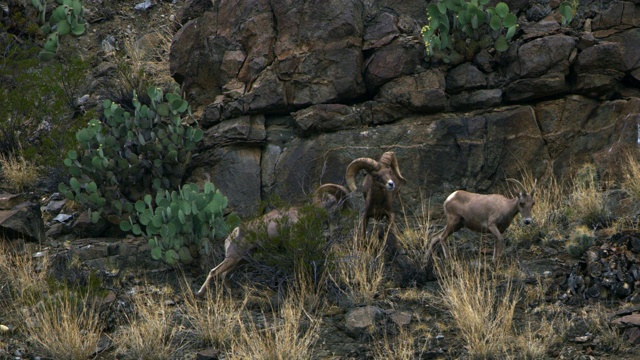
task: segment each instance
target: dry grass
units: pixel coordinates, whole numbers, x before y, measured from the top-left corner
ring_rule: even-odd
[[[119,328],[112,337],[116,347],[116,352],[126,359],[170,359],[187,345],[176,337],[181,326],[173,319],[173,309],[168,297],[169,289],[158,294],[142,293],[133,295],[132,302],[135,314],[127,315],[128,325]]]
[[[225,288],[220,279],[216,279],[211,283],[212,291],[207,291],[204,300],[196,298],[193,292],[183,283],[184,300],[183,311],[188,324],[194,329],[195,336],[204,343],[217,348],[226,349],[229,345],[232,338],[237,327],[237,314],[243,309],[243,304],[235,301],[231,295]]]
[[[31,341],[52,358],[59,359],[85,359],[94,354],[97,350],[103,327],[99,315],[98,307],[94,299],[88,295],[81,296],[68,290],[62,290],[38,303],[31,315],[24,319],[32,324],[26,327],[26,333]]]
[[[385,240],[380,240],[374,230],[370,235],[354,235],[353,240],[345,244],[337,244],[333,251],[336,261],[328,276],[348,299],[353,304],[371,303],[374,299],[384,278],[384,262]]]
[[[576,174],[573,178],[573,186],[569,196],[567,208],[568,216],[571,221],[591,227],[603,224],[607,218],[605,207],[606,198],[604,193],[600,190],[597,172],[595,166],[591,164],[585,164]]]
[[[169,58],[170,48],[174,33],[172,24],[168,24],[157,27],[154,31],[139,38],[126,37],[124,40],[124,50],[127,56],[119,67],[119,77],[123,90],[120,90],[125,94],[130,94],[134,90],[139,94],[146,94],[147,86],[152,85],[164,88],[175,84],[175,80],[171,77],[169,69]]]
[[[373,345],[372,351],[374,359],[379,360],[391,359],[394,360],[407,360],[420,359],[427,350],[427,342],[423,341],[419,345],[419,339],[408,329],[400,328],[394,336],[390,336],[387,332],[383,332],[383,337]]]
[[[232,340],[231,346],[225,357],[227,359],[283,360],[294,359],[305,360],[311,358],[315,342],[318,337],[318,332],[320,324],[319,320],[311,316],[304,310],[308,293],[313,290],[304,284],[295,283],[287,290],[287,296],[283,301],[278,310],[268,315],[263,312],[255,318],[253,314],[246,312],[239,316],[238,323],[240,328],[239,332]]]
[[[621,186],[632,198],[636,200],[640,200],[640,161],[637,155],[637,151],[629,151],[624,154],[623,160],[626,166],[623,166],[624,172],[624,179],[622,182]]]
[[[502,279],[497,273],[491,270],[491,266],[484,260],[475,265],[464,262],[452,254],[443,269],[436,261],[436,269],[440,279],[441,287],[441,296],[444,303],[450,312],[465,344],[465,349],[472,358],[498,357],[511,352],[514,338],[513,320],[515,308],[519,297],[519,290],[514,287],[511,278]]]
[[[36,165],[26,161],[22,155],[11,154],[9,155],[0,155],[0,165],[2,168],[2,172],[5,186],[11,191],[22,192],[35,186],[39,178],[39,171]]]
[[[46,280],[49,261],[47,256],[36,258],[25,252],[18,252],[10,247],[9,242],[0,238],[0,304],[3,308],[16,310],[23,306],[31,307],[40,300],[42,294],[46,292],[48,288]],[[3,313],[8,316],[17,313],[14,311]],[[4,304],[11,304],[11,306],[4,307]]]
[[[413,211],[412,219],[405,215],[404,220],[399,226],[401,233],[399,237],[399,243],[405,251],[407,261],[412,267],[418,269],[423,267],[421,265],[427,262],[426,256],[428,252],[429,245],[434,235],[433,232],[434,225],[431,219],[431,204],[427,201],[421,201],[419,210]],[[402,212],[407,215],[407,210]]]

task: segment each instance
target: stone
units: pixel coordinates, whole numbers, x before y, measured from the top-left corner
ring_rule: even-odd
[[[473,65],[469,63],[465,63],[455,67],[450,71],[449,71],[446,77],[446,91],[450,94],[454,94],[462,91],[466,91],[478,89],[485,87],[487,84],[487,80],[485,75]]]
[[[466,110],[498,107],[502,101],[502,89],[483,89],[485,90],[467,91],[458,94],[451,97],[451,105],[453,109],[460,110]]]
[[[372,335],[378,330],[380,321],[384,318],[384,311],[378,307],[372,306],[364,306],[349,310],[345,316],[345,327],[349,335],[353,337],[358,338],[364,335]]]
[[[41,243],[45,240],[45,234],[44,223],[38,199],[34,196],[27,194],[12,195],[8,194],[4,194],[0,196],[0,232],[4,238],[9,240],[22,238],[29,241],[33,241]]]
[[[561,73],[552,73],[540,77],[528,79],[523,79],[517,80],[509,84],[504,91],[506,100],[510,102],[519,102],[535,100],[555,96],[569,92],[570,87],[565,78],[565,74]]]

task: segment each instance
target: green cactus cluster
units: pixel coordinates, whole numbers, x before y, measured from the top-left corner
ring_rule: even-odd
[[[194,184],[186,184],[176,191],[158,191],[155,199],[150,195],[146,195],[134,204],[136,216],[120,223],[121,230],[131,231],[136,235],[144,235],[148,240],[152,258],[156,260],[162,260],[172,266],[179,263],[188,264],[192,262],[195,255],[203,248],[205,253],[209,253],[209,242],[202,240],[210,238],[222,238],[228,234],[229,229],[237,225],[238,221],[237,217],[230,217],[224,218],[224,211],[227,205],[227,198],[216,189],[212,183],[206,181],[203,192]]]
[[[56,0],[59,5],[52,12],[48,21],[45,20],[46,8],[46,0],[31,0],[31,4],[38,10],[39,17],[39,21],[42,25],[41,30],[48,35],[43,49],[39,54],[39,59],[43,61],[51,60],[57,52],[59,47],[59,38],[68,34],[79,36],[85,32],[86,28],[86,20],[84,17],[84,10],[80,0]]]
[[[494,7],[485,7],[490,0],[439,0],[426,8],[429,22],[421,31],[426,48],[427,56],[431,56],[437,53],[444,53],[443,58],[446,62],[449,58],[447,54],[455,51],[456,42],[463,42],[467,40],[479,41],[488,45],[492,42],[495,49],[502,52],[508,50],[508,42],[515,35],[517,24],[517,17],[511,13],[507,4],[501,1]]]
[[[182,117],[190,114],[188,103],[177,94],[169,93],[165,95],[161,89],[150,87],[147,92],[151,100],[149,106],[140,104],[134,91],[133,103],[135,110],[133,114],[109,100],[103,101],[104,121],[93,119],[89,121],[88,126],[77,131],[78,150],[69,151],[64,161],[71,177],[68,185],[61,183],[58,190],[68,198],[85,206],[90,210],[91,220],[95,222],[103,218],[114,224],[118,224],[133,213],[135,203],[147,194],[153,194],[161,190],[175,190],[180,186],[187,164],[190,160],[192,151],[203,137],[202,130],[183,123]]]

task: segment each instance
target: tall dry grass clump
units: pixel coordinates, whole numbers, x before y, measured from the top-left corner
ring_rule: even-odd
[[[227,349],[238,325],[237,320],[237,314],[241,312],[244,304],[238,301],[235,301],[231,294],[225,288],[223,284],[223,280],[216,279],[212,282],[210,290],[206,292],[204,300],[197,298],[194,293],[186,285],[186,281],[182,288],[184,296],[183,313],[188,324],[193,330],[196,337],[205,344],[221,349]]]
[[[30,316],[24,319],[31,323],[25,329],[29,339],[47,354],[50,358],[59,359],[86,359],[98,352],[98,343],[102,333],[103,325],[100,319],[97,298],[89,295],[82,296],[67,289],[63,289],[37,303]]]
[[[621,186],[632,198],[636,200],[640,200],[640,161],[638,158],[637,151],[627,151],[623,157],[623,161],[626,166],[623,166],[624,176]]]
[[[9,189],[18,192],[22,192],[35,186],[38,180],[39,175],[39,171],[36,165],[26,161],[26,160],[21,154],[9,154],[7,155],[0,155],[0,164],[5,185]]]
[[[119,328],[112,337],[116,347],[116,353],[124,359],[141,359],[145,360],[158,359],[170,359],[187,345],[178,339],[177,335],[180,328],[179,324],[174,320],[173,309],[166,290],[158,294],[142,293],[133,295],[131,300],[134,310],[133,314],[127,314],[127,324]]]
[[[600,189],[598,175],[596,167],[592,164],[584,164],[572,178],[573,185],[569,196],[567,209],[569,220],[581,224],[592,227],[604,224],[608,220],[605,205],[606,199],[604,193]]]
[[[386,332],[383,333],[383,337],[373,345],[372,351],[374,360],[407,360],[420,359],[427,350],[427,343],[425,342],[419,345],[419,339],[408,329],[401,327],[393,337]]]
[[[513,319],[515,309],[519,295],[519,290],[515,288],[510,277],[503,278],[486,263],[486,257],[478,264],[471,264],[460,259],[452,254],[447,262],[440,266],[436,261],[436,269],[441,286],[441,297],[452,316],[465,344],[465,349],[472,358],[494,358],[509,353],[512,349],[514,336]]]
[[[320,320],[305,311],[306,300],[310,292],[315,291],[308,287],[307,282],[299,283],[295,283],[289,287],[285,298],[277,309],[268,314],[262,312],[259,316],[248,311],[242,312],[238,317],[239,331],[233,339],[231,346],[224,358],[228,359],[281,360],[306,360],[312,357],[314,346],[319,334]]]
[[[47,256],[37,258],[26,252],[19,252],[15,249],[11,248],[10,243],[0,238],[0,307],[7,310],[3,315],[7,317],[4,321],[14,321],[18,324],[21,323],[19,309],[23,307],[31,307],[39,301],[42,295],[47,292],[48,288],[47,283],[47,270],[49,267],[49,261]]]
[[[431,204],[427,201],[421,201],[419,210],[413,210],[413,216],[410,217],[406,215],[412,211],[402,211],[405,215],[403,223],[399,224],[401,234],[399,240],[401,247],[405,250],[406,260],[409,264],[411,268],[418,270],[423,268],[423,264],[427,263],[427,256],[429,245],[433,236],[433,224],[431,220]]]
[[[384,253],[387,234],[385,234],[383,241],[379,239],[375,230],[369,235],[361,235],[357,233],[354,235],[352,240],[342,244],[336,244],[332,250],[334,262],[330,267],[328,276],[352,304],[371,303],[378,292],[384,277]]]

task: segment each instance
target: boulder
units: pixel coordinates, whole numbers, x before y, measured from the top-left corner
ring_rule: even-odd
[[[16,195],[10,194],[0,195],[0,231],[5,239],[22,239],[41,243],[45,238],[44,221],[43,221],[39,202],[36,196],[31,194],[20,194]]]

